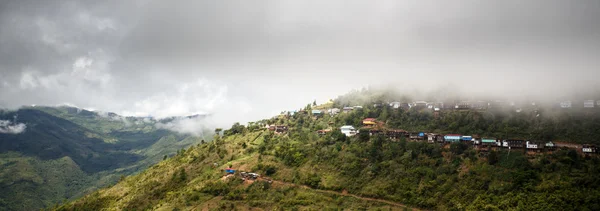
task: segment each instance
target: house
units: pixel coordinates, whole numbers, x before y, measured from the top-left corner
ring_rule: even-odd
[[[466,101],[461,102],[457,103],[456,103],[454,108],[457,109],[461,110],[470,109],[471,107],[471,106],[470,102]]]
[[[389,130],[385,132],[386,137],[390,138],[391,139],[395,139],[403,137],[406,137],[407,132],[403,130],[397,129],[393,129],[395,130]]]
[[[481,143],[481,138],[475,138],[475,137],[472,139],[473,145],[480,145]]]
[[[341,110],[343,110],[343,113],[348,113],[354,110],[354,108],[352,107],[345,107]]]
[[[420,138],[419,133],[410,133],[409,136],[410,139],[413,140],[419,140]]]
[[[447,134],[444,136],[444,140],[447,142],[460,142],[462,136],[458,134]]]
[[[476,101],[478,102],[474,102],[471,104],[471,108],[473,109],[477,109],[480,110],[487,109],[488,107],[488,103],[484,101]]]
[[[525,141],[520,139],[508,139],[503,141],[503,147],[514,148],[523,148],[525,143]]]
[[[441,135],[437,135],[436,140],[436,142],[440,143],[444,143],[444,136]]]
[[[427,142],[430,143],[435,143],[439,135],[437,134],[432,133],[428,133],[427,135],[426,133],[427,138]]]
[[[340,129],[342,133],[349,137],[352,136],[356,135],[357,133],[356,129],[353,126],[349,125],[344,125],[346,126],[342,126]]]
[[[373,104],[374,109],[375,108],[378,108],[382,106],[382,104],[377,103]]]
[[[312,115],[315,116],[322,116],[323,115],[323,111],[319,110],[312,110]]]
[[[321,130],[318,130],[317,133],[319,135],[324,135],[332,131],[330,130],[332,129],[325,129]]]
[[[584,101],[584,108],[594,108],[594,101],[592,100],[588,100]]]
[[[333,109],[328,109],[327,113],[328,112],[331,116],[338,115],[336,114],[340,113],[340,109],[338,108],[331,108]]]
[[[582,148],[582,145],[581,144],[577,144],[565,142],[556,142],[554,143],[557,148],[565,148],[574,149],[578,149]]]
[[[400,108],[408,110],[406,109],[410,109],[411,105],[410,107],[409,103],[401,103],[400,106]]]
[[[362,106],[353,106],[354,109],[361,109],[364,107]]]
[[[374,126],[378,123],[376,123],[376,119],[374,118],[365,118],[367,119],[363,119],[362,123],[364,124],[362,125],[369,127]]]
[[[592,145],[583,145],[582,150],[582,152],[587,153],[596,153],[597,151],[597,147],[596,147]]]
[[[227,174],[235,174],[235,170],[230,168],[226,168],[225,171]]]
[[[391,107],[395,109],[399,108],[401,104],[400,102],[392,102],[388,105]]]
[[[411,108],[418,109],[426,108],[427,106],[427,102],[425,101],[415,101],[417,102],[413,102]]]
[[[497,146],[497,139],[495,138],[491,138],[485,137],[481,139],[481,145],[488,146]]]
[[[541,149],[543,145],[539,144],[536,142],[530,141],[526,141],[526,149],[529,150],[536,150]]]
[[[439,111],[444,108],[444,103],[442,102],[438,102],[434,104],[434,111]]]
[[[282,133],[287,132],[288,128],[287,126],[281,125],[277,125],[279,126],[275,126],[275,133]]]
[[[562,101],[564,102],[560,102],[560,107],[563,108],[571,108],[572,104],[572,102],[570,101]]]
[[[554,149],[556,147],[554,143],[550,141],[544,144],[545,148],[553,150],[551,149]]]
[[[462,136],[461,139],[461,141],[465,142],[469,142],[473,141],[473,140],[472,136]]]
[[[597,100],[596,103],[596,107],[600,107],[600,100]]]

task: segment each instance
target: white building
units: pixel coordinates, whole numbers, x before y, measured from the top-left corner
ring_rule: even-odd
[[[584,102],[584,108],[593,108],[594,106],[594,101],[592,100],[587,100],[585,101]]]
[[[333,109],[328,109],[327,113],[328,112],[331,116],[333,116],[337,114],[341,111],[339,108],[331,108]]]
[[[570,101],[564,101],[560,103],[560,107],[563,108],[571,108],[572,104],[572,102]]]
[[[527,141],[526,144],[526,148],[529,149],[538,149],[538,144],[537,144],[533,142]]]
[[[352,136],[356,135],[357,131],[356,130],[353,126],[349,125],[345,125],[340,128],[341,132],[342,133],[349,137]]]

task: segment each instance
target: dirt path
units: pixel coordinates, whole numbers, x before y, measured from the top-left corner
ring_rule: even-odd
[[[383,203],[394,206],[398,207],[407,208],[413,210],[420,210],[418,209],[409,207],[403,204],[398,203],[391,201],[381,199],[366,197],[359,196],[354,194],[347,193],[347,191],[340,192],[329,190],[315,189],[305,185],[298,185],[298,184],[281,181],[276,180],[272,180],[272,182],[276,184],[293,186],[311,190],[322,193],[327,193],[336,195],[352,197],[363,200]],[[257,180],[266,181],[265,179],[261,178]]]

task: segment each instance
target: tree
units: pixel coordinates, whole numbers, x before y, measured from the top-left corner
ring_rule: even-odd
[[[224,134],[227,135],[243,134],[244,130],[245,130],[245,126],[240,124],[241,123],[237,122],[232,125],[231,129],[225,131]]]
[[[314,100],[312,105],[315,106],[317,105],[316,100]]]
[[[359,140],[363,142],[368,142],[370,138],[369,130],[367,129],[360,129],[359,132]]]
[[[187,175],[184,168],[181,168],[179,171],[173,174],[173,178],[172,179],[176,182],[183,182],[187,180]]]
[[[496,151],[493,150],[489,152],[488,157],[488,164],[493,165],[495,165],[498,161],[498,156]]]
[[[165,160],[169,157],[166,155],[165,155],[163,156],[163,160]]]

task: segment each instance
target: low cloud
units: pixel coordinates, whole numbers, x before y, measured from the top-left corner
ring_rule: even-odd
[[[195,136],[204,136],[206,131],[210,128],[206,127],[207,123],[205,118],[200,117],[179,117],[165,123],[160,122],[155,124],[155,127],[161,129],[165,129],[173,131],[184,134],[189,134]]]
[[[26,127],[27,127],[26,124],[22,123],[13,122],[9,120],[0,120],[0,133],[13,134],[19,134],[25,131]]]

